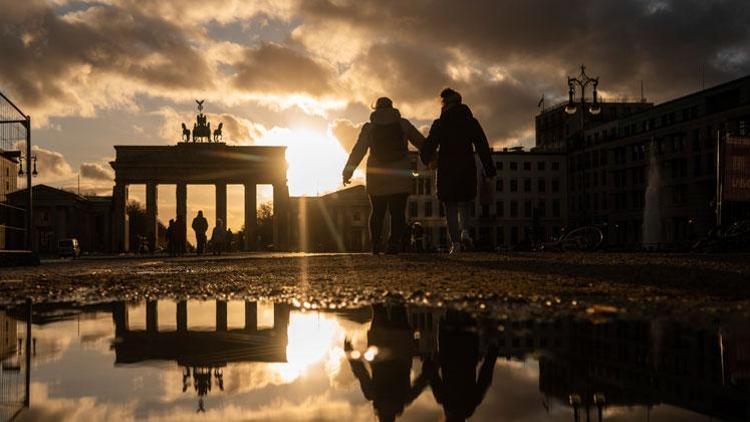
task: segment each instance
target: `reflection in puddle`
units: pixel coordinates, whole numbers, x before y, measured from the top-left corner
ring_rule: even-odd
[[[0,421],[93,420],[382,420],[643,421],[750,420],[750,331],[741,323],[714,323],[697,326],[666,320],[640,320],[514,319],[492,320],[442,308],[388,305],[334,312],[302,311],[285,304],[233,301],[150,301],[142,303],[118,302],[87,307],[35,306],[31,342],[26,343],[26,308],[0,310]],[[30,383],[26,382],[25,358],[31,361]],[[27,386],[30,406],[25,405]]]

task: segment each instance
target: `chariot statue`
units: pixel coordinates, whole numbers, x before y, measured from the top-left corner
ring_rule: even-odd
[[[219,123],[218,127],[213,132],[213,139],[210,123],[207,118],[203,113],[203,104],[205,100],[195,100],[198,105],[198,113],[196,116],[196,122],[193,127],[192,132],[192,143],[215,142],[221,142],[222,138],[222,131],[223,123]],[[182,142],[190,142],[191,131],[187,127],[185,123],[182,123]]]

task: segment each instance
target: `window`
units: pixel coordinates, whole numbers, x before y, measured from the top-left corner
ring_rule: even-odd
[[[699,154],[694,157],[694,175],[696,176],[700,176],[701,174],[701,170],[702,158]]]
[[[502,192],[504,189],[504,181],[503,179],[500,179],[496,180],[496,191],[498,192]]]
[[[409,216],[413,218],[417,217],[418,215],[418,206],[417,202],[413,201],[412,200],[409,204]]]
[[[495,163],[497,171],[502,171],[503,169],[503,163],[502,161],[498,161]]]
[[[537,163],[537,170],[540,171],[545,171],[546,165],[547,164],[543,161],[541,161]]]
[[[518,182],[516,179],[512,179],[510,182],[510,191],[513,192],[517,192],[518,190]]]
[[[551,183],[552,188],[552,192],[559,192],[560,187],[559,180],[552,180]]]
[[[433,207],[432,209],[433,204],[431,200],[429,200],[425,202],[424,207],[424,216],[427,217],[432,217],[433,213]]]
[[[503,227],[499,225],[496,229],[496,245],[504,245],[505,243],[505,232]]]
[[[511,201],[510,204],[510,217],[514,218],[518,217],[518,202],[516,201]]]
[[[504,217],[505,213],[504,208],[504,201],[497,201],[496,204],[496,215],[499,217]]]
[[[432,180],[428,178],[426,180],[425,178],[424,191],[425,195],[432,195]]]
[[[545,192],[546,192],[546,183],[545,179],[541,178],[539,179],[538,180],[538,192],[542,193]]]
[[[553,202],[553,217],[560,217],[561,213],[561,203],[560,199],[554,199]]]
[[[514,171],[518,170],[518,163],[513,161],[511,161],[510,164],[510,170]]]
[[[553,161],[551,164],[551,168],[556,171],[560,169],[560,163],[557,161]]]
[[[524,192],[530,192],[532,191],[531,184],[531,179],[525,179],[524,182]]]
[[[526,200],[524,204],[524,216],[527,218],[531,218],[533,214],[533,208],[532,203],[530,200]]]
[[[530,171],[531,169],[531,162],[525,162],[524,161],[523,166],[524,171]]]
[[[538,215],[541,219],[546,217],[546,202],[543,200],[539,200],[537,210]]]
[[[482,204],[481,207],[481,216],[485,218],[488,217],[489,217],[490,211],[489,213],[490,208],[489,204]]]

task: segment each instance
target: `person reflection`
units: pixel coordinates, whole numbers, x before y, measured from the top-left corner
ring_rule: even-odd
[[[421,393],[429,382],[428,372],[424,371],[412,382],[410,378],[412,359],[416,346],[412,329],[408,324],[405,306],[387,307],[383,305],[373,305],[371,327],[368,333],[368,349],[364,354],[353,350],[350,340],[346,338],[344,347],[349,357],[349,361],[352,371],[359,381],[364,397],[372,403],[379,421],[394,421]]]
[[[498,353],[496,339],[491,339],[477,376],[477,368],[480,358],[479,335],[476,321],[469,315],[448,309],[445,319],[440,323],[438,346],[438,356],[439,368],[431,378],[430,385],[436,400],[443,408],[447,422],[463,421],[472,416],[476,409],[483,400],[486,393],[492,382],[493,372]]]
[[[198,367],[192,366],[192,376],[193,386],[199,398],[196,413],[205,413],[205,398],[212,389],[212,367]],[[221,368],[213,368],[213,376],[222,392],[224,389],[223,372]],[[187,391],[190,385],[191,369],[186,366],[183,370],[183,387],[182,389],[183,393]]]

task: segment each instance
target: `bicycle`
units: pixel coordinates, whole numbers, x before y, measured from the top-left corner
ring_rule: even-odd
[[[598,250],[604,242],[604,233],[598,226],[583,226],[566,233],[556,240],[551,242],[540,242],[535,245],[534,250],[543,251],[551,250],[554,251],[569,251],[590,252]]]
[[[719,227],[715,227],[709,232],[708,236],[700,240],[693,244],[691,249],[694,251],[712,251],[717,250],[721,251],[732,250],[745,250],[750,249],[750,220],[741,220],[731,224],[727,228]]]

